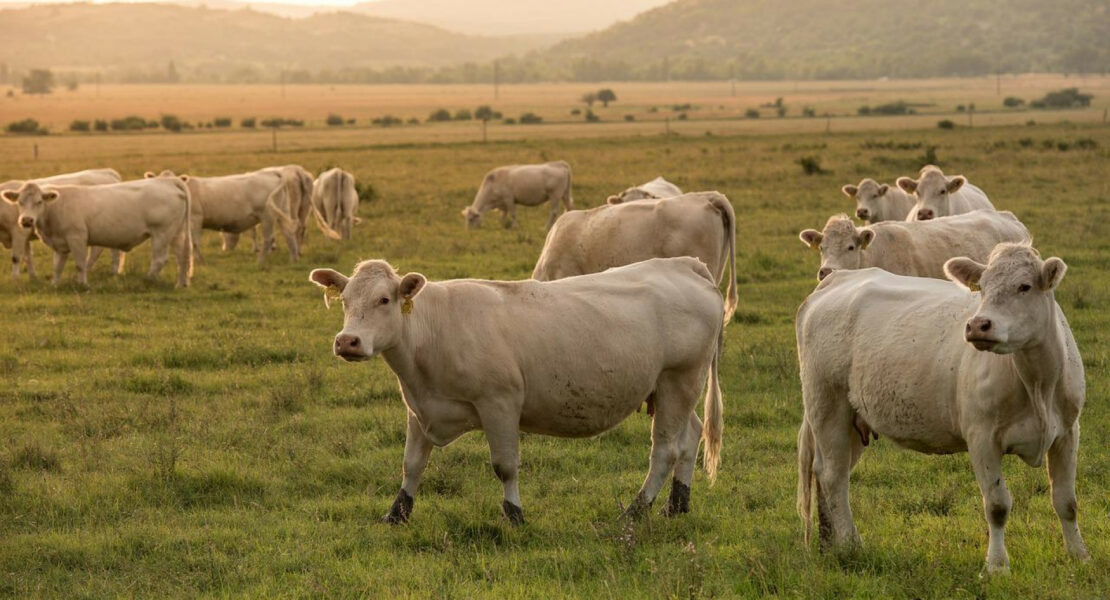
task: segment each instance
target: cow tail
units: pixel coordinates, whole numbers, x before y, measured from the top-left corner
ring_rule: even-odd
[[[180,184],[185,194],[185,213],[183,229],[183,233],[178,235],[183,239],[186,251],[185,253],[187,264],[187,276],[190,280],[194,274],[194,252],[192,232],[192,205],[193,201],[187,182],[181,182]]]
[[[798,435],[798,479],[796,505],[798,513],[804,523],[804,544],[808,547],[812,532],[812,504],[814,477],[815,445],[814,436],[807,419],[803,418],[803,422]]]
[[[723,339],[724,329],[722,325],[717,337],[717,346],[711,361],[704,404],[704,411],[705,422],[703,428],[703,439],[705,444],[704,455],[704,466],[711,483],[715,482],[720,461],[723,432],[723,402],[719,376],[719,362],[723,347]]]
[[[720,194],[714,194],[711,200],[712,205],[720,212],[724,227],[728,246],[724,249],[727,253],[729,268],[729,277],[723,322],[727,325],[732,319],[738,305],[738,296],[736,274],[736,245],[735,241],[736,235],[736,222],[734,210],[731,204],[725,196]]]
[[[288,213],[289,199],[283,176],[281,184],[274,189],[267,198],[267,207],[278,220],[281,227],[286,231],[295,231],[296,223],[294,217]],[[279,195],[285,195],[284,201],[280,203],[274,198]]]
[[[572,172],[569,164],[564,162],[563,164],[567,174],[566,179],[566,186],[562,200],[564,208],[567,211],[573,210],[572,187]]]
[[[324,235],[330,239],[337,240],[342,239],[342,235],[330,226],[327,222],[325,216],[321,214],[314,197],[310,202],[313,215],[318,227]],[[325,184],[329,183],[326,180],[321,186],[321,191],[325,192],[331,188]],[[328,202],[325,196],[323,202]]]

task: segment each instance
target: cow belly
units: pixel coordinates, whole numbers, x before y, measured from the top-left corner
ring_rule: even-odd
[[[521,417],[521,429],[527,432],[560,437],[591,437],[612,429],[643,405],[654,389],[656,377],[645,374],[630,384],[625,378],[607,376],[593,385],[582,383],[581,379],[571,378],[551,382],[551,386],[537,385],[532,387],[538,391],[530,394]]]

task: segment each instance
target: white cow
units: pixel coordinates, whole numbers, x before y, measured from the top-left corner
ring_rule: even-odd
[[[314,181],[312,174],[300,165],[291,164],[283,166],[265,168],[261,171],[275,171],[281,174],[285,181],[288,206],[288,214],[296,220],[296,236],[299,256],[300,250],[303,245],[306,233],[307,220],[311,209],[311,199]],[[222,232],[223,249],[230,252],[236,248],[239,240],[240,233]],[[255,252],[259,252],[258,239],[258,226],[251,229],[253,248]]]
[[[487,172],[472,204],[461,212],[470,228],[480,227],[483,212],[495,209],[502,212],[504,227],[511,227],[517,224],[516,205],[537,206],[547,202],[551,204],[550,217],[544,229],[549,229],[559,215],[560,204],[567,211],[574,209],[571,194],[572,179],[570,165],[563,160],[543,164],[503,166]]]
[[[682,190],[676,185],[666,180],[661,175],[652,180],[637,186],[629,188],[619,194],[609,196],[606,204],[619,204],[639,200],[662,199],[682,195]]]
[[[12,249],[12,277],[18,279],[20,272],[20,264],[25,261],[29,277],[35,278],[33,259],[30,245],[35,236],[32,230],[23,228],[18,225],[18,209],[16,205],[0,202],[0,245]],[[96,185],[121,182],[121,175],[113,169],[101,168],[63,174],[32,180],[39,185]],[[0,184],[0,192],[9,190],[18,191],[26,181],[20,180],[12,180]],[[122,268],[122,254],[113,250],[113,272],[119,272]]]
[[[273,247],[275,225],[280,229],[287,243],[292,261],[299,257],[299,245],[296,238],[297,222],[290,212],[285,178],[279,170],[264,170],[230,176],[204,177],[178,176],[167,170],[158,175],[146,172],[146,178],[165,178],[180,179],[186,183],[192,198],[192,211],[190,222],[194,256],[201,261],[200,238],[203,228],[230,233],[243,233],[261,224],[262,242],[257,250],[260,263],[264,263]]]
[[[1080,414],[1085,398],[1084,367],[1069,325],[1053,295],[1067,268],[1059,258],[1042,259],[1029,245],[1001,244],[994,250],[986,266],[967,258],[953,258],[945,265],[952,282],[893,275],[879,269],[837,272],[822,282],[797,311],[796,328],[805,416],[799,432],[799,474],[797,503],[808,541],[812,525],[811,503],[815,485],[821,547],[859,544],[849,504],[849,474],[872,434],[883,435],[902,447],[929,454],[967,452],[982,495],[989,530],[988,571],[1004,571],[1010,565],[1002,534],[1012,503],[1002,475],[1002,456],[1012,453],[1033,467],[1047,463],[1053,506],[1061,522],[1067,552],[1083,560],[1088,555],[1076,521],[1075,476]]]
[[[634,518],[647,511],[670,473],[674,474],[666,515],[689,511],[689,491],[700,439],[706,439],[705,468],[713,479],[719,462],[722,426],[722,403],[717,374],[722,332],[722,298],[706,266],[695,258],[685,257],[646,261],[600,273],[551,282],[460,280],[429,282],[418,272],[399,276],[386,261],[362,261],[351,278],[329,269],[314,269],[309,279],[325,289],[325,302],[338,295],[344,304],[344,327],[334,340],[334,353],[349,362],[381,355],[397,376],[408,412],[402,486],[385,522],[405,522],[433,446],[445,446],[466,432],[481,429],[489,441],[493,471],[504,485],[503,511],[512,524],[524,521],[518,489],[520,431],[563,437],[592,437],[613,428],[645,403],[653,417],[650,471],[626,515]],[[706,389],[704,432],[694,409],[702,389]]]
[[[8,190],[1,193],[6,201],[18,205],[20,226],[33,228],[41,240],[54,250],[54,284],[58,283],[68,255],[72,252],[76,264],[78,284],[87,285],[87,251],[90,245],[128,251],[149,238],[152,246],[152,260],[148,278],[156,278],[168,260],[171,247],[176,255],[179,269],[177,287],[187,287],[192,273],[191,244],[188,222],[190,211],[190,195],[184,183],[172,178],[92,186],[41,186],[30,181],[17,191]]]
[[[997,244],[1005,242],[1027,242],[1031,240],[1029,232],[1012,212],[979,211],[925,221],[885,221],[861,228],[855,226],[846,215],[833,216],[828,220],[822,233],[810,228],[801,232],[798,237],[809,247],[820,252],[822,262],[817,275],[819,282],[837,269],[881,268],[895,274],[942,279],[946,278],[943,266],[948,259],[957,256],[965,256],[984,261]]]
[[[631,202],[614,205],[608,204],[589,210],[567,212],[560,217],[550,231],[532,276],[539,281],[548,281],[596,272],[653,258],[692,256],[704,262],[718,283],[724,278],[726,264],[730,269],[724,320],[727,325],[735,311],[738,301],[735,267],[735,238],[736,222],[733,207],[725,196],[716,192],[699,192],[660,200],[656,202]]]
[[[865,178],[857,185],[846,185],[842,187],[842,193],[856,201],[856,209],[855,213],[858,218],[873,224],[886,221],[906,221],[916,201],[914,197],[897,187],[892,187],[886,184],[880,184],[871,178]]]
[[[357,212],[359,200],[353,175],[339,168],[334,168],[320,174],[314,183],[311,199],[311,205],[319,227],[325,235],[334,239],[350,239],[352,228],[357,219]]]
[[[912,195],[915,202],[906,220],[926,220],[984,209],[995,210],[993,205],[981,189],[969,183],[964,176],[947,177],[937,166],[929,165],[921,169],[917,180],[906,177],[899,177],[896,184],[907,193]]]

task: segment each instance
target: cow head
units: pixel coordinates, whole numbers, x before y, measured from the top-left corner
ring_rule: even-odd
[[[480,212],[472,207],[469,206],[460,211],[466,223],[467,229],[476,229],[481,227],[482,220],[482,216]]]
[[[18,191],[6,190],[0,193],[4,200],[18,207],[19,212],[17,223],[26,230],[32,230],[41,218],[47,204],[56,200],[60,196],[57,191],[49,187],[43,188],[33,182],[26,182]]]
[[[344,312],[344,328],[335,338],[333,348],[335,355],[347,361],[367,360],[396,346],[400,341],[405,318],[409,318],[414,305],[413,299],[420,293],[427,280],[420,273],[410,273],[400,277],[386,261],[372,260],[359,263],[353,275],[349,278],[331,269],[316,269],[311,272],[309,280],[325,289],[325,304],[330,307],[331,300],[337,297],[342,301]]]
[[[648,199],[657,199],[657,196],[639,187],[629,188],[617,195],[612,195],[607,198],[607,204],[622,204],[622,203]]]
[[[178,177],[184,182],[188,182],[191,176],[187,175],[176,175],[172,170],[164,170],[158,174],[148,171],[144,174],[144,178],[148,179],[157,178],[171,178]]]
[[[862,253],[873,240],[875,233],[869,228],[857,228],[845,214],[829,218],[822,233],[810,228],[799,233],[799,238],[809,247],[820,252],[822,260],[817,277],[820,282],[834,271],[840,269],[859,269],[862,264]]]
[[[985,265],[964,257],[951,259],[945,263],[945,272],[950,279],[972,290],[981,290],[980,303],[977,313],[965,323],[965,339],[978,350],[1007,354],[1038,343],[1056,315],[1056,305],[1053,292],[1062,280],[1067,268],[1062,260],[1054,257],[1042,261],[1036,250],[1029,245],[1005,243],[995,247]]]
[[[885,184],[880,184],[869,178],[861,181],[859,185],[846,185],[841,188],[845,195],[856,200],[856,215],[859,219],[873,223],[883,220],[884,211],[883,206],[884,198],[889,190],[889,186]]]
[[[907,193],[915,196],[916,202],[910,213],[914,220],[928,220],[951,215],[950,202],[950,196],[958,191],[967,181],[963,176],[946,177],[939,168],[930,165],[923,168],[917,181],[906,177],[900,177],[897,181],[897,185]]]

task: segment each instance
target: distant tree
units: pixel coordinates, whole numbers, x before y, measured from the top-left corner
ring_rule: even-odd
[[[252,129],[256,127],[256,117],[250,117],[248,118],[243,118],[240,123],[241,128],[252,128]]]
[[[218,117],[213,120],[215,127],[221,128],[225,128],[230,127],[232,123],[232,119],[227,117]]]
[[[33,69],[22,81],[23,94],[37,94],[42,95],[51,93],[55,85],[53,73],[49,70],[45,69]]]
[[[438,109],[430,114],[427,120],[430,122],[437,122],[450,121],[452,117],[450,112],[445,109]]]
[[[758,109],[750,108],[745,111],[745,117],[749,119],[756,119],[760,117],[760,113]]]
[[[89,121],[85,120],[73,120],[69,126],[69,131],[80,132],[86,132],[90,131],[91,125]]]
[[[327,126],[340,126],[344,125],[345,120],[342,116],[337,114],[332,113],[327,116],[326,121]]]
[[[170,114],[165,114],[161,116],[161,125],[165,130],[173,132],[180,132],[183,126],[181,121],[177,116]]]
[[[494,112],[490,106],[486,105],[482,105],[477,108],[474,112],[474,117],[479,120],[487,121],[493,118]]]
[[[585,113],[584,118],[587,123],[593,123],[600,122],[602,119],[591,110],[587,110]]]
[[[592,108],[593,104],[598,101],[598,97],[596,93],[591,92],[585,94],[581,97],[581,101],[587,104],[587,106]]]
[[[46,135],[47,131],[43,128],[40,127],[39,123],[34,119],[28,118],[21,121],[12,122],[8,124],[7,129],[10,133],[21,134]]]
[[[814,108],[806,106],[802,110],[802,115],[808,118],[812,118],[816,116],[816,112]]]
[[[542,123],[543,119],[539,116],[531,112],[527,112],[522,114],[518,121],[522,124],[535,124]]]
[[[937,126],[941,129],[948,129],[950,130],[955,128],[956,124],[950,120],[946,119],[944,120],[938,121]]]
[[[605,88],[598,91],[596,95],[596,100],[603,102],[603,107],[607,107],[610,102],[615,102],[617,98],[616,94],[610,88]]]
[[[166,78],[167,82],[172,83],[178,83],[180,80],[180,76],[176,67],[175,62],[171,60],[168,64]]]
[[[776,109],[776,112],[779,118],[784,118],[787,112],[787,107],[782,105],[778,105]]]
[[[109,124],[107,120],[98,119],[94,121],[94,130],[100,132],[106,132],[109,128]]]
[[[454,116],[454,120],[464,121],[473,119],[472,113],[466,108],[457,110]]]
[[[1022,106],[1025,102],[1023,99],[1011,96],[1004,99],[1003,105],[1008,108],[1016,108]]]

